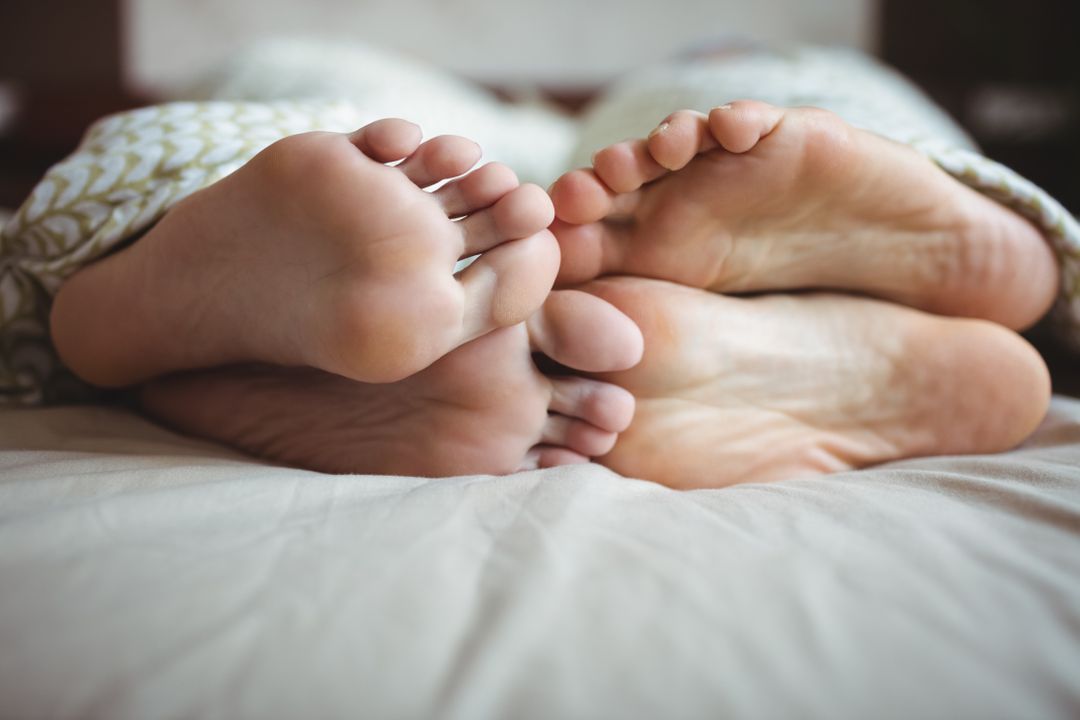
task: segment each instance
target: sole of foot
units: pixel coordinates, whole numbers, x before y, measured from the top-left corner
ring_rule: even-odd
[[[105,386],[129,385],[172,371],[243,362],[309,366],[364,382],[390,382],[409,376],[458,347],[493,330],[522,322],[540,308],[553,284],[559,262],[558,245],[547,228],[554,215],[549,198],[538,186],[521,185],[508,167],[491,163],[470,171],[480,158],[481,148],[466,138],[446,135],[421,142],[420,128],[407,121],[387,118],[349,134],[318,132],[291,136],[269,146],[234,173],[176,204],[148,233],[131,246],[78,272],[60,289],[51,317],[54,342],[67,365],[88,382]],[[478,253],[479,259],[456,275],[457,261]]]
[[[559,283],[568,286],[605,275],[639,275],[727,293],[814,289],[850,290],[940,314],[987,319],[1017,330],[1031,326],[1047,311],[1057,294],[1058,270],[1052,252],[1037,229],[1010,210],[964,186],[913,149],[849,126],[833,113],[809,108],[785,109],[754,101],[737,101],[705,114],[682,110],[666,118],[649,137],[610,145],[595,154],[592,168],[570,171],[550,189],[558,219],[552,227],[563,249]]]
[[[448,354],[428,368],[402,381],[371,385],[309,368],[245,366],[191,372],[153,381],[142,388],[143,406],[151,416],[185,433],[220,442],[271,461],[322,472],[432,476],[509,473],[517,470],[581,463],[608,452],[632,419],[634,399],[626,389],[585,377],[543,375],[534,364],[533,353],[541,353],[565,367],[589,372],[630,368],[642,355],[642,337],[635,325],[606,302],[580,291],[556,291],[527,322],[490,332]]]
[[[986,321],[940,317],[882,301],[831,294],[781,295],[737,299],[657,280],[614,278],[591,282],[582,288],[615,305],[637,323],[645,338],[643,361],[628,371],[594,376],[626,388],[637,398],[634,421],[600,462],[623,474],[686,489],[799,478],[864,467],[914,456],[1002,452],[1019,444],[1035,429],[1049,407],[1049,376],[1040,355],[1016,333]]]

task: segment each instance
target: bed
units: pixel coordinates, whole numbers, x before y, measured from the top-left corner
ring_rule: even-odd
[[[1080,705],[1080,400],[1058,398],[1041,430],[1020,450],[997,456],[913,460],[819,479],[683,493],[619,476],[596,465],[544,470],[505,477],[423,478],[332,476],[266,465],[213,445],[175,435],[121,409],[63,408],[0,412],[0,717],[147,717],[750,718],[1076,718]]]
[[[326,475],[265,464],[215,445],[176,435],[120,408],[78,407],[0,411],[0,718],[561,718],[1078,718],[1080,708],[1080,400],[1057,396],[1047,421],[1022,448],[998,456],[919,459],[817,479],[678,493],[592,464],[494,477],[425,478]],[[0,140],[1,201],[18,204],[47,164],[63,156],[91,118],[146,100],[118,93],[122,54],[115,48],[82,70],[100,72],[60,106],[29,93],[25,125],[39,132]],[[33,47],[53,25],[54,11],[21,2],[23,45]],[[84,11],[96,37],[120,26],[121,2],[102,2]],[[1074,354],[1050,354],[1057,387],[1080,392]],[[194,17],[211,9],[163,3],[139,3]],[[46,69],[66,80],[71,63]],[[73,22],[72,42],[92,34]]]

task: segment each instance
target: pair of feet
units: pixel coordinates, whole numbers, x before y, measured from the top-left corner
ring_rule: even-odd
[[[1012,446],[1032,431],[1045,410],[1049,384],[1039,356],[1013,332],[1041,316],[1056,294],[1056,264],[1038,233],[1022,219],[960,185],[911,150],[849,127],[827,113],[740,102],[709,113],[675,112],[648,138],[610,146],[596,155],[593,168],[563,175],[549,197],[497,164],[471,171],[480,150],[463,138],[437,138],[421,144],[418,129],[400,120],[380,121],[351,135],[309,134],[280,141],[228,178],[181,203],[136,245],[77,274],[58,295],[52,320],[57,347],[74,370],[100,385],[130,384],[179,370],[255,361],[297,367],[239,366],[171,376],[148,383],[143,397],[150,412],[186,431],[224,441],[272,459],[322,470],[419,474],[498,473],[598,458],[620,472],[681,487],[773,479],[858,467],[913,455],[996,451]],[[811,290],[848,292],[730,297],[719,293]],[[532,353],[541,353],[564,373],[539,372]],[[455,262],[477,252],[480,258],[456,277]],[[461,175],[432,193],[421,188]]]

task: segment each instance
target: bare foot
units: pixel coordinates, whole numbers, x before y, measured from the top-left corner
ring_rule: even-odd
[[[1015,333],[987,321],[943,318],[882,301],[826,294],[732,298],[662,281],[633,278],[615,278],[588,283],[584,289],[616,305],[639,325],[646,341],[643,361],[628,371],[595,376],[630,390],[637,400],[634,420],[602,463],[621,473],[685,489],[795,478],[852,469],[913,456],[999,452],[1017,445],[1035,429],[1049,405],[1049,376],[1039,354]]]
[[[714,109],[708,117],[688,110],[674,113],[646,139],[615,144],[594,155],[594,169],[568,172],[551,188],[558,218],[554,230],[564,253],[559,282],[570,285],[603,275],[640,275],[723,292],[829,289],[856,291],[941,314],[989,319],[1017,330],[1031,325],[1048,310],[1057,293],[1058,273],[1052,251],[1036,229],[1019,216],[959,183],[914,150],[867,132],[851,128],[833,114],[816,109],[784,109],[753,101],[741,101]]]
[[[572,369],[593,371],[629,368],[642,357],[642,335],[626,317],[595,297],[578,291],[556,291],[528,322],[497,330],[458,348],[422,372],[392,384],[366,384],[307,368],[301,369],[247,366],[200,371],[153,381],[143,388],[143,403],[150,414],[185,432],[218,441],[270,460],[324,472],[442,476],[483,473],[503,474],[526,468],[582,462],[608,452],[633,415],[633,397],[622,388],[582,377],[546,377],[537,370],[530,352],[537,351]]]
[[[79,272],[60,289],[52,314],[53,338],[64,361],[82,378],[104,387],[133,384],[170,371],[252,361],[313,367],[369,383],[394,381],[421,370],[451,350],[494,329],[520,323],[541,306],[554,280],[559,260],[558,245],[546,229],[553,216],[550,201],[540,187],[521,185],[506,165],[488,164],[429,193],[422,188],[466,172],[480,159],[480,147],[465,138],[444,135],[420,144],[420,128],[401,119],[377,121],[350,135],[320,132],[292,136],[273,144],[233,174],[179,203],[144,237],[125,250]],[[455,276],[459,258],[484,253],[474,264]]]

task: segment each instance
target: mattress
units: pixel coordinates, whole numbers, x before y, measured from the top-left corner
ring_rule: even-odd
[[[1058,398],[1046,423],[1025,447],[999,456],[920,459],[818,479],[687,492],[622,477],[593,464],[498,477],[423,478],[332,476],[263,464],[213,445],[175,435],[124,411],[104,408],[61,408],[0,412],[0,717],[414,718],[779,718],[1074,718],[1080,716],[1080,402]]]

